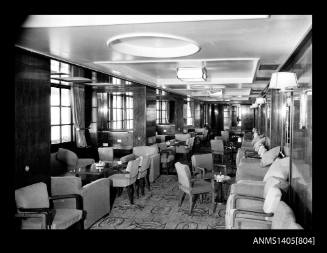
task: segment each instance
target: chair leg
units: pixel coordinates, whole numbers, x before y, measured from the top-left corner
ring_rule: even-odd
[[[145,177],[146,185],[149,192],[151,190],[150,187],[149,172],[150,174],[149,168]]]
[[[193,207],[193,201],[194,203],[193,199],[193,195],[191,194],[189,194],[189,205],[190,203],[189,208],[189,215],[191,215]]]
[[[141,193],[142,196],[146,195],[145,194],[144,190],[145,186],[145,178],[144,177],[140,179]]]
[[[123,188],[122,187],[118,187],[117,190],[117,195],[118,197],[121,196],[122,192],[123,192]]]
[[[129,185],[127,188],[129,200],[130,200],[130,204],[133,205],[134,203],[134,199],[133,197],[134,193],[134,189],[133,185]]]
[[[139,198],[139,189],[140,179],[137,179],[135,183],[136,187],[136,197]]]
[[[186,193],[185,192],[181,192],[180,198],[178,206],[180,207],[182,204],[182,203],[184,200]]]

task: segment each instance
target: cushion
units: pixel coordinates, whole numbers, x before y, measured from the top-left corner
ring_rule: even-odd
[[[275,147],[269,150],[262,155],[261,164],[264,168],[264,166],[268,166],[271,165],[278,156],[280,150],[280,146],[276,146],[278,147]]]
[[[265,137],[261,138],[254,144],[254,148],[257,152],[259,148],[259,146],[260,146],[264,144],[265,142]]]
[[[262,156],[267,150],[262,144],[259,148],[258,153],[261,158]]]
[[[56,214],[52,223],[51,229],[66,229],[77,222],[82,218],[82,214],[83,214],[82,210],[72,209],[56,209]]]
[[[129,155],[124,156],[120,158],[120,161],[124,163],[135,159],[137,157],[133,154],[129,154]]]
[[[282,159],[278,158],[272,163],[269,169],[265,175],[263,181],[265,181],[266,182],[269,177],[275,177],[280,178],[284,180],[287,180],[289,175],[289,166],[290,158],[288,157],[286,157]]]
[[[279,188],[275,186],[274,186],[269,189],[265,199],[263,207],[263,211],[266,213],[274,213],[277,208],[278,205],[281,198],[282,194]]]
[[[261,138],[257,135],[259,134],[257,134],[255,132],[254,137],[251,143],[253,145]]]
[[[15,190],[15,199],[17,208],[49,208],[49,198],[46,184],[42,182],[40,182]]]
[[[67,164],[68,166],[69,167],[76,166],[78,158],[76,154],[73,152],[67,149],[59,148],[57,154],[57,158],[58,160],[63,162]]]
[[[272,219],[272,224],[271,228],[274,229],[286,229],[292,226],[292,223],[295,223],[295,216],[292,210],[285,202],[281,201],[280,201]]]
[[[262,182],[264,183],[263,193],[263,197],[266,198],[267,195],[269,190],[270,190],[270,188],[274,186],[278,187],[278,186],[280,182],[281,181],[277,178],[275,177],[271,177],[269,178],[268,178],[266,182]]]

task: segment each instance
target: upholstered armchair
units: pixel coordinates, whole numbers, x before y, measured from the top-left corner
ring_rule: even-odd
[[[264,220],[271,219],[281,199],[282,195],[282,191],[278,187],[274,185],[274,186],[270,187],[264,199],[258,197],[246,195],[237,195],[232,198],[234,204],[227,204],[226,209],[225,219],[226,229],[238,229],[239,227],[237,222],[239,218],[240,219],[245,218],[259,220]],[[239,206],[235,203],[238,199],[242,199],[243,203],[247,202],[248,207],[247,208]],[[231,206],[237,206],[237,208],[231,208]]]
[[[17,210],[15,217],[21,219],[21,229],[66,229],[74,225],[77,225],[83,229],[84,220],[86,216],[86,212],[83,209],[83,200],[81,195],[72,193],[63,195],[55,195],[49,196],[46,184],[42,182],[40,182],[15,190],[15,198]],[[76,207],[61,209],[54,208],[53,201],[65,200],[66,199],[75,199]]]
[[[189,138],[186,142],[186,145],[177,145],[176,148],[176,154],[183,154],[186,160],[189,160],[189,156],[190,156],[193,150],[193,146],[195,137],[193,137]]]
[[[106,162],[107,161],[113,161],[114,159],[114,152],[113,147],[100,147],[99,149],[98,147],[99,160],[102,161]]]
[[[193,175],[198,175],[196,174],[200,173],[200,177],[204,179],[212,178],[213,174],[213,172],[221,172],[225,175],[227,175],[227,169],[226,165],[216,164],[215,166],[213,160],[213,155],[210,153],[206,154],[202,154],[192,155],[191,159],[192,165],[192,169]]]
[[[188,165],[182,164],[178,162],[174,164],[177,172],[179,185],[179,189],[181,190],[181,194],[178,206],[180,207],[181,206],[186,194],[188,194],[189,198],[189,214],[191,215],[195,202],[196,201],[195,196],[202,194],[211,193],[212,193],[212,190],[211,183],[206,181],[202,179],[192,179],[189,167]]]
[[[138,174],[139,168],[139,166],[141,158],[139,157],[138,159],[132,160],[128,162],[126,170],[123,172],[118,174],[114,174],[109,177],[109,178],[112,182],[113,187],[118,187],[123,188],[127,187],[128,195],[130,202],[130,204],[134,204],[134,188],[133,184],[136,182]]]
[[[77,194],[82,196],[83,202],[83,207],[87,214],[86,218],[84,222],[84,227],[87,229],[98,220],[110,212],[110,182],[108,178],[104,178],[98,179],[86,185],[82,186],[81,178],[73,176],[66,176],[62,177],[51,177],[51,190],[52,194],[57,195],[62,195],[70,193]],[[67,199],[63,200],[54,201],[54,207],[59,210],[59,209],[72,208],[75,206],[74,200]]]
[[[189,134],[175,134],[175,140],[178,141],[184,141],[186,142],[190,137],[191,139],[191,135]]]
[[[224,145],[222,140],[210,140],[211,150],[212,154],[215,155],[219,155],[221,158],[221,163],[225,162],[224,161]]]
[[[229,141],[229,131],[225,130],[226,131],[221,131],[221,135],[223,138],[224,144],[226,145]]]
[[[202,142],[207,140],[208,134],[208,130],[205,128],[195,128],[195,132]]]
[[[176,150],[175,146],[173,146],[167,147],[167,144],[164,142],[157,144],[160,152],[160,156],[161,170],[166,170],[167,175],[168,174],[170,169],[172,168],[175,161],[175,154]]]
[[[303,227],[297,223],[295,217],[293,210],[283,201],[279,201],[279,202],[272,218],[270,219],[255,219],[247,217],[237,217],[234,222],[236,229],[284,229],[282,230],[291,229],[303,229]]]
[[[141,185],[141,194],[144,195],[145,181],[145,180],[148,170],[150,166],[150,160],[149,156],[145,155],[147,156],[142,156],[140,157],[140,161],[138,173],[136,181],[136,194],[138,198],[139,196],[139,188]],[[150,187],[148,187],[149,192],[150,191]]]
[[[142,156],[148,155],[150,159],[150,169],[146,177],[151,184],[156,178],[160,176],[160,155],[159,150],[157,144],[153,144],[155,145],[147,146],[137,146],[133,148],[133,153],[122,157],[121,156],[120,161],[125,162],[136,159],[137,157]]]
[[[61,148],[59,148],[57,152],[51,154],[51,176],[59,176],[64,175],[68,172],[72,170],[74,170],[80,167],[84,167],[91,164],[95,163],[94,159],[86,158],[78,158],[78,156],[73,152],[67,149]]]

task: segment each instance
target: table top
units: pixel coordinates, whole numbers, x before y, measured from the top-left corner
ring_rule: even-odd
[[[71,171],[72,174],[73,172],[76,176],[87,175],[98,175],[96,176],[104,175],[110,171],[114,170],[119,172],[121,170],[126,168],[127,164],[128,163],[121,163],[117,161],[113,161],[111,162],[105,162],[105,166],[103,167],[98,167],[90,165],[88,165],[84,167],[77,168],[75,171]]]

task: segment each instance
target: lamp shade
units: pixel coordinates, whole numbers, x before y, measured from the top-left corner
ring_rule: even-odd
[[[285,90],[297,87],[297,78],[295,73],[291,72],[276,72],[272,74],[269,86],[269,89],[278,89]]]

